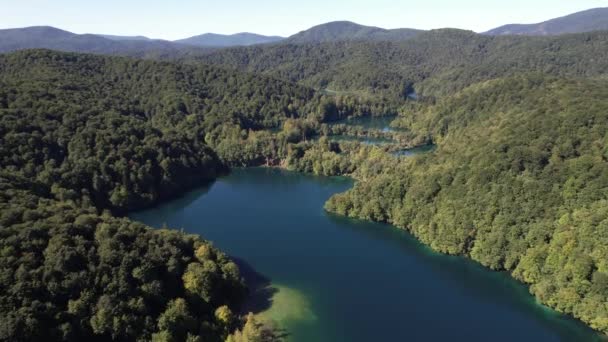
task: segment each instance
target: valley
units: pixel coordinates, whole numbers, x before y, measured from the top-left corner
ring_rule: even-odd
[[[483,33],[449,28],[423,30],[369,26],[345,20],[328,22],[290,35],[204,34],[176,40],[160,40],[141,35],[78,34],[48,26],[0,30],[0,331],[0,341],[207,341],[230,342],[414,340],[437,341],[605,341],[608,330],[608,39],[606,9],[593,9],[537,24],[506,26]]]

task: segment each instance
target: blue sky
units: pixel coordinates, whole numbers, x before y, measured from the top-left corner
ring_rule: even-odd
[[[362,24],[390,28],[407,27],[423,29],[450,27],[474,30],[480,32],[508,23],[532,23],[595,7],[608,7],[608,0],[416,0],[349,0],[260,0],[256,1],[238,0],[108,0],[100,1],[78,0],[0,0],[0,28],[7,28],[40,25],[50,25],[78,33],[98,33],[124,35],[143,35],[154,38],[177,39],[207,32],[223,33],[227,34],[246,31],[269,35],[280,35],[287,36],[321,23],[337,20],[349,20]]]

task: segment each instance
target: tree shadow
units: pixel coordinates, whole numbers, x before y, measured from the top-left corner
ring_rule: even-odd
[[[273,297],[279,290],[272,286],[271,280],[267,277],[259,273],[248,263],[244,260],[240,258],[232,256],[231,259],[236,263],[240,270],[241,275],[246,283],[248,290],[248,296],[241,310],[242,314],[252,313],[257,314],[269,309],[272,305]]]

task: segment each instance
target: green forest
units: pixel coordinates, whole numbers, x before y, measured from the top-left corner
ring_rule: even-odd
[[[201,238],[170,230],[154,230],[112,215],[147,206],[209,181],[228,170],[231,160],[222,159],[204,140],[219,126],[247,128],[272,126],[286,118],[298,115],[298,107],[315,103],[312,90],[261,77],[242,75],[210,67],[188,67],[174,64],[53,52],[39,50],[0,56],[0,154],[2,275],[1,282],[2,327],[0,339],[16,341],[93,339],[97,340],[222,341],[241,324],[237,314],[246,293],[238,268],[230,259]],[[244,328],[251,336],[266,331],[257,323],[249,323]]]
[[[240,311],[249,291],[235,262],[203,238],[171,229],[153,229],[125,218],[126,213],[151,206],[209,182],[237,167],[266,165],[326,176],[347,175],[357,180],[353,189],[330,198],[325,210],[350,217],[390,223],[409,232],[438,252],[469,257],[492,269],[506,271],[526,284],[540,302],[577,318],[597,330],[608,334],[608,80],[608,32],[598,32],[552,37],[491,37],[458,30],[435,30],[401,42],[359,41],[270,45],[224,49],[210,53],[183,55],[177,60],[161,61],[29,49],[0,56],[0,340],[23,341],[61,340],[194,341],[274,341],[283,339],[254,317]],[[397,115],[392,132],[331,123],[347,117]],[[433,143],[437,150],[411,158],[399,158],[391,153],[398,149]],[[370,146],[356,142],[334,141],[331,136],[382,138],[392,141],[386,146]],[[419,95],[417,102],[408,97],[414,91]]]
[[[246,293],[236,265],[225,255],[197,236],[185,235],[173,230],[154,230],[128,220],[97,213],[95,208],[55,199],[48,186],[3,173],[0,177],[1,201],[1,291],[2,320],[0,338],[9,341],[87,340],[194,341],[221,341],[237,323],[232,312],[237,310]]]
[[[487,36],[468,31],[452,29],[440,29],[420,33],[410,39],[400,42],[346,41],[300,44],[283,44],[222,49],[211,53],[184,59],[204,62],[267,75],[321,89],[352,93],[365,97],[383,98],[384,101],[401,103],[412,90],[431,100],[453,94],[465,87],[481,81],[527,72],[540,72],[554,76],[585,77],[605,75],[608,68],[608,33],[604,31],[549,37]]]
[[[380,106],[363,99],[329,98],[311,89],[267,77],[240,73],[214,67],[57,52],[46,50],[29,50],[0,56],[0,174],[2,185],[0,225],[2,233],[2,321],[1,338],[11,340],[42,340],[50,330],[54,340],[98,339],[179,341],[184,340],[222,340],[242,325],[238,312],[246,291],[235,264],[199,238],[167,230],[157,231],[115,216],[149,206],[211,181],[234,166],[275,165],[291,151],[288,145],[308,139],[320,131],[321,121],[356,115],[368,115]],[[256,335],[277,339],[264,325],[251,318],[232,338],[238,341],[256,340]]]

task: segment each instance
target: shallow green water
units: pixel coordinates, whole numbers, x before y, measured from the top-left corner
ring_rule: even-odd
[[[381,138],[359,137],[350,136],[342,135],[336,135],[332,136],[328,136],[331,141],[343,142],[356,141],[361,143],[365,145],[383,145],[392,143],[393,141],[389,139]]]
[[[398,116],[394,115],[388,115],[390,116],[372,117],[374,116],[354,117],[350,117],[346,119],[333,122],[332,124],[343,124],[351,126],[358,126],[362,127],[366,129],[376,129],[381,130],[386,132],[394,130],[390,126],[391,122]]]
[[[357,126],[366,129],[371,129],[380,130],[384,132],[390,132],[395,130],[390,127],[391,122],[398,116],[394,115],[390,115],[388,116],[374,117],[370,116],[360,117],[351,117],[330,123],[330,125],[344,124],[350,126]],[[363,144],[370,145],[381,145],[393,143],[392,139],[380,138],[360,137],[344,135],[335,135],[328,138],[334,141],[357,141]]]
[[[407,149],[397,151],[393,153],[393,155],[401,157],[410,157],[418,154],[431,152],[435,150],[436,149],[436,145],[425,145]]]
[[[237,259],[250,279],[253,268],[257,273],[253,277],[267,288],[257,307],[265,318],[278,320],[291,334],[291,340],[299,342],[322,341],[593,341],[599,337],[580,323],[538,305],[524,287],[504,274],[489,271],[465,258],[444,256],[432,252],[406,233],[386,225],[352,220],[330,215],[323,211],[323,204],[332,194],[346,190],[353,185],[349,179],[316,177],[273,169],[254,168],[237,170],[206,188],[196,190],[181,198],[152,209],[131,215],[136,219],[156,227],[166,225],[200,234]]]

